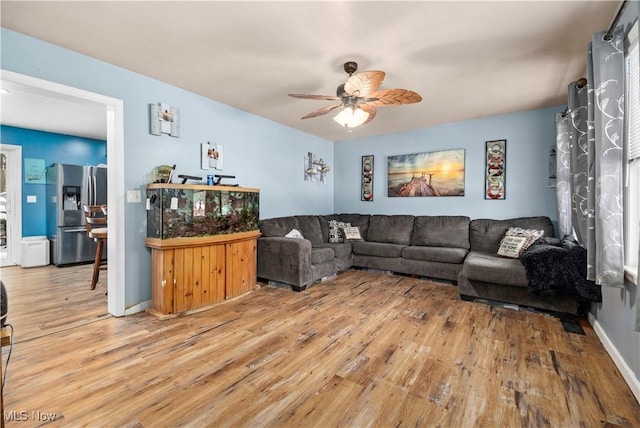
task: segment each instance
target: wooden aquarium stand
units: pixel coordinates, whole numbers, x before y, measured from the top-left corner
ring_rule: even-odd
[[[160,318],[167,318],[204,309],[252,290],[257,284],[256,272],[257,266],[257,239],[260,234],[259,230],[229,234],[188,238],[159,239],[147,238],[144,244],[151,249],[152,267],[151,279],[152,283],[152,307],[147,311]]]

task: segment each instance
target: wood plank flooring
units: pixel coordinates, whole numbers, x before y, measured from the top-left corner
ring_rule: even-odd
[[[15,328],[14,342],[21,342],[96,321],[108,317],[106,292],[108,271],[101,271],[96,289],[90,290],[93,268],[93,263],[75,266],[59,268],[52,265],[41,267],[25,269],[18,266],[0,268],[0,277],[7,288],[9,299],[9,321]]]
[[[143,313],[123,318],[106,317],[15,344],[4,393],[5,419],[7,412],[28,412],[28,422],[7,422],[7,426],[38,426],[37,413],[56,416],[49,426],[134,427],[210,426],[217,427],[361,427],[365,426],[522,427],[640,426],[640,406],[586,321],[580,321],[587,335],[567,334],[558,319],[544,315],[498,308],[459,300],[454,286],[401,276],[392,276],[353,270],[299,293],[265,285],[245,296],[200,313],[162,321]],[[84,272],[79,287],[86,288]],[[75,287],[71,279],[64,285]]]

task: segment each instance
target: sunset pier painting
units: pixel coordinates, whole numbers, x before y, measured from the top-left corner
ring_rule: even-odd
[[[392,156],[388,157],[388,197],[418,197],[441,196],[464,196],[465,162],[465,149]]]

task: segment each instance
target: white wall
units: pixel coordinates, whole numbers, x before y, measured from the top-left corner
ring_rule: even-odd
[[[562,110],[562,106],[424,128],[396,134],[336,143],[334,156],[335,162],[335,185],[334,204],[336,211],[381,214],[446,215],[466,215],[472,218],[503,218],[545,215],[557,221],[557,206],[554,188],[548,187],[548,152],[550,147],[555,145],[554,113]],[[460,197],[416,197],[400,198],[387,196],[387,156],[465,148],[465,195]],[[506,162],[506,200],[484,200],[485,140],[507,139]],[[374,155],[374,202],[360,202],[360,168],[362,155]]]

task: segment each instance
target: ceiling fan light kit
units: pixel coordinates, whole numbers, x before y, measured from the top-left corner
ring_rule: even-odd
[[[336,115],[333,119],[343,127],[352,128],[359,126],[365,123],[369,117],[368,113],[359,108],[351,107],[346,107]]]
[[[385,73],[377,70],[355,73],[357,69],[357,63],[350,61],[344,64],[344,70],[350,75],[345,83],[338,86],[336,96],[324,95],[296,94],[288,94],[292,97],[306,99],[338,101],[341,103],[324,107],[314,111],[302,117],[302,119],[312,118],[326,114],[336,109],[343,108],[333,119],[345,128],[353,128],[370,122],[376,115],[376,107],[416,103],[421,101],[422,97],[414,91],[403,89],[377,90],[384,79]]]

